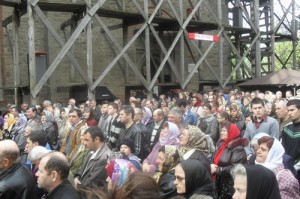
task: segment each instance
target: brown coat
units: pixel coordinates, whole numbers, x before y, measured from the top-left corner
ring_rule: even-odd
[[[79,145],[80,145],[81,142],[80,139],[81,136],[79,130],[81,127],[85,125],[85,122],[84,121],[80,121],[74,129],[71,139],[70,148],[72,149],[70,150],[71,152]],[[65,154],[66,152],[66,144],[68,137],[69,139],[70,134],[71,128],[67,130],[66,137],[62,143],[62,145],[60,151],[61,152]]]

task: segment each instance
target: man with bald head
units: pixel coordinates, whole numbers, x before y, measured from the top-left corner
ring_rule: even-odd
[[[35,199],[34,184],[34,178],[31,172],[25,166],[21,164],[19,160],[20,158],[20,154],[19,149],[17,145],[14,141],[10,140],[0,141],[0,199],[17,199],[30,198]]]
[[[43,189],[47,192],[46,197],[48,199],[81,199],[80,195],[79,195],[75,189],[71,184],[68,179],[69,171],[70,169],[68,161],[64,154],[57,152],[51,152],[40,160],[38,173],[36,173],[37,179],[38,187]]]

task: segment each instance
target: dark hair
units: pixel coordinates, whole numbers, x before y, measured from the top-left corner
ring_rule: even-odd
[[[89,128],[85,130],[84,134],[85,134],[89,133],[91,136],[93,140],[94,141],[96,137],[99,137],[100,141],[103,142],[104,142],[104,136],[102,130],[98,127],[92,126],[94,127],[89,127]]]
[[[108,104],[110,105],[108,106],[112,106],[114,108],[112,109],[118,110],[118,104],[114,102],[112,102]]]
[[[123,105],[121,109],[122,110],[124,111],[126,115],[132,114],[131,115],[133,119],[134,117],[134,109],[129,105]]]
[[[32,106],[28,106],[27,110],[31,109],[33,112],[37,112],[37,109],[35,105],[30,105]]]
[[[73,108],[69,110],[69,114],[75,112],[76,112],[78,117],[81,118],[82,116],[82,114],[80,110],[81,109]]]
[[[89,118],[85,119],[88,121],[94,119],[95,119],[94,113],[92,109],[91,108],[87,106],[88,107],[84,107],[84,112],[89,112],[90,113]]]
[[[226,119],[225,120],[229,121],[230,119],[230,115],[225,111],[221,111],[217,114],[221,115],[219,116]]]
[[[123,198],[130,199],[161,199],[159,192],[159,188],[153,177],[145,173],[141,172],[136,172],[129,175],[124,185],[119,188],[114,189],[112,193],[112,198],[115,199],[125,199]]]
[[[181,99],[177,101],[177,105],[178,107],[182,107],[187,108],[185,107],[189,104],[188,103],[186,99]]]
[[[289,100],[287,103],[287,106],[295,105],[297,109],[300,109],[300,100],[298,99],[291,99],[293,100]]]
[[[53,154],[52,152],[51,154],[50,152],[48,161],[46,162],[45,169],[46,170],[48,175],[50,175],[52,171],[56,171],[60,176],[61,180],[64,180],[68,178],[70,167],[68,162],[62,158],[58,156]],[[56,153],[55,151],[54,153]]]
[[[265,104],[263,100],[257,97],[256,96],[253,100],[252,98],[251,104],[251,108],[252,108],[254,104],[260,104],[264,107]]]
[[[207,108],[211,111],[212,110],[212,106],[208,103],[207,102],[202,106]]]
[[[102,105],[107,104],[108,106],[110,102],[108,101],[104,101],[100,104]]]
[[[38,122],[37,124],[35,123],[33,124],[28,124],[30,125],[26,126],[30,128],[30,133],[38,133],[45,132],[43,129],[42,124],[41,126]]]
[[[47,135],[46,133],[42,131],[43,132],[39,132],[33,131],[35,132],[31,132],[28,136],[28,137],[33,143],[37,142],[39,146],[46,146],[47,142]]]
[[[258,138],[258,143],[259,145],[263,143],[266,143],[268,148],[271,149],[271,147],[272,147],[274,142],[274,138],[269,136],[265,136],[261,137],[259,140]]]

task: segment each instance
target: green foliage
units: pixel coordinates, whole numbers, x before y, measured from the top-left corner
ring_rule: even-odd
[[[293,64],[293,55],[289,55],[291,54],[293,49],[292,47],[292,43],[291,41],[287,41],[285,42],[276,42],[275,44],[275,48],[274,48],[276,55],[280,58],[275,58],[275,70],[277,71],[283,68],[284,63],[287,69],[292,68]],[[298,45],[296,47],[296,69],[299,69],[300,67],[300,45],[298,41]]]

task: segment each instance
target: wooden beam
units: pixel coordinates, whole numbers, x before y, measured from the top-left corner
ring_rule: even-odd
[[[87,47],[87,70],[88,78],[90,82],[93,82],[93,43],[92,38],[93,40],[92,29],[92,24],[90,20],[86,28]],[[95,95],[94,88],[92,91],[89,87],[88,89],[88,98],[91,99],[95,99]],[[88,3],[91,4],[91,0],[88,0]],[[87,7],[87,13],[89,10],[88,5]]]
[[[36,87],[36,70],[35,51],[35,43],[34,24],[34,20],[33,11],[31,6],[31,2],[32,1],[28,0],[27,4],[28,22],[28,45],[29,69],[29,79],[30,83],[31,99],[31,104],[35,105],[36,103],[37,105],[37,93],[33,92],[35,87]]]
[[[17,9],[13,9],[13,14],[12,12],[13,20],[13,59],[14,77],[14,85],[15,105],[18,105],[20,96],[19,95],[18,88],[20,85],[20,75],[19,56],[19,35],[20,19]]]
[[[45,15],[38,6],[35,6],[34,8],[35,12],[40,18],[44,24],[47,28],[50,33],[60,46],[61,47],[65,46],[65,44],[63,40],[55,30],[53,26],[50,24]],[[66,55],[77,70],[83,79],[84,79],[88,86],[91,86],[92,82],[87,78],[87,74],[81,69],[81,67],[76,60],[75,56],[74,55],[72,52],[68,51]]]
[[[53,72],[66,54],[69,50],[72,45],[73,45],[75,41],[81,33],[91,19],[92,17],[97,11],[105,2],[107,0],[99,0],[89,11],[87,14],[81,21],[77,28],[71,36],[65,45],[61,50],[57,57],[56,57],[48,69],[39,82],[36,86],[33,91],[33,94],[37,95],[37,94],[41,89],[42,87],[52,74]]]

